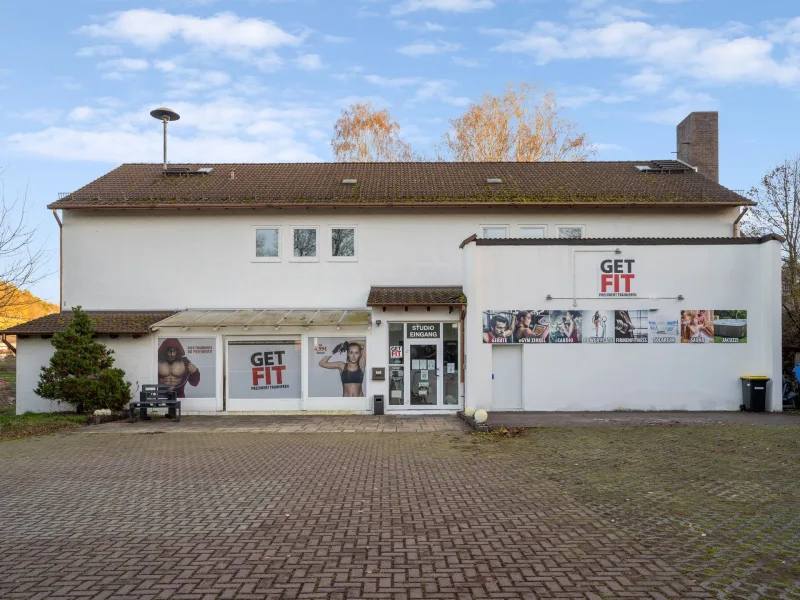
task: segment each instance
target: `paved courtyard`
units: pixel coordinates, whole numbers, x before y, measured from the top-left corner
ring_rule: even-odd
[[[379,431],[286,432],[192,425],[203,421],[188,417],[183,423],[110,424],[42,438],[0,444],[0,598],[260,599],[309,598],[399,600],[409,598],[654,598],[800,598],[800,485],[797,472],[799,444],[797,427],[751,425],[658,427],[539,427],[519,439],[469,433],[452,417],[442,430],[405,432]]]

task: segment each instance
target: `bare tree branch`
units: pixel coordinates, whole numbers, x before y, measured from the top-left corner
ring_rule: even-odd
[[[34,243],[38,228],[28,224],[27,188],[21,198],[18,194],[12,202],[7,200],[2,176],[4,172],[0,171],[0,317],[4,322],[26,320],[29,306],[42,304],[40,300],[26,290],[50,274],[43,272],[44,264],[49,256],[44,244],[38,245]]]

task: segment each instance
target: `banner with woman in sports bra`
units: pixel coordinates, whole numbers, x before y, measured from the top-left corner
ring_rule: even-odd
[[[309,359],[308,363],[309,397],[361,397],[366,395],[366,343],[363,338],[327,337],[309,338]]]

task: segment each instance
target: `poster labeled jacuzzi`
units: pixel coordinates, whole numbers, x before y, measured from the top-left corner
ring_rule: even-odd
[[[714,310],[714,343],[722,344],[731,343],[747,343],[747,310]]]

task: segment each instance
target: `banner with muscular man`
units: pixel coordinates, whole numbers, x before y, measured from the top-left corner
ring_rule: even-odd
[[[216,340],[212,338],[190,338],[159,338],[158,361],[158,384],[169,385],[172,390],[176,392],[178,398],[216,398]]]

